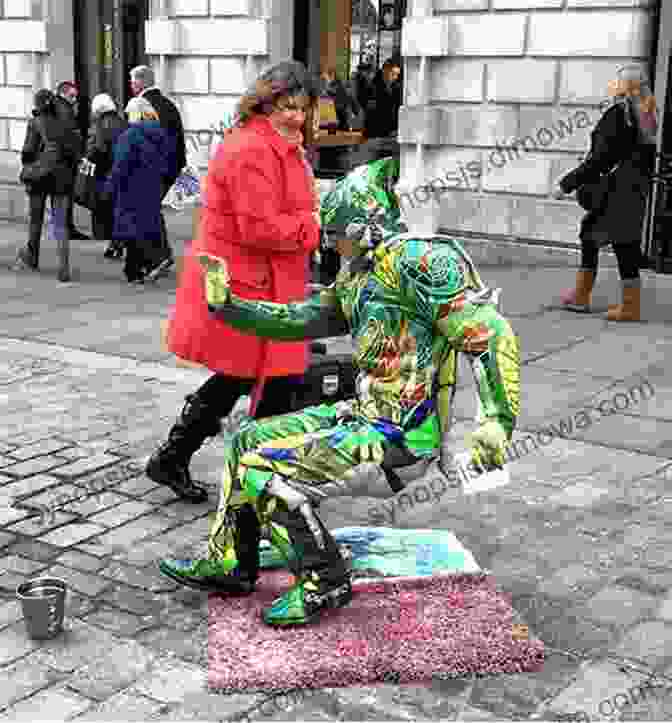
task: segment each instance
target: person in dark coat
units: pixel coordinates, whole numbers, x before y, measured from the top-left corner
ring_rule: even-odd
[[[113,164],[106,188],[113,206],[113,222],[112,239],[124,243],[126,250],[126,260],[124,272],[129,283],[142,283],[152,265],[162,241],[161,230],[161,180],[174,162],[175,150],[174,140],[161,126],[156,112],[147,100],[135,97],[127,106],[129,128],[121,134],[113,151]]]
[[[399,110],[402,104],[402,93],[400,80],[401,70],[397,60],[387,59],[383,65],[382,69],[377,72],[372,84],[367,103],[365,125],[365,134],[367,138],[378,138],[396,135],[398,128],[398,122]]]
[[[80,138],[72,123],[58,114],[56,96],[46,88],[35,93],[33,115],[28,124],[21,155],[22,175],[29,198],[29,220],[28,243],[18,253],[14,270],[38,269],[41,237],[47,197],[50,198],[55,230],[58,230],[59,280],[65,282],[70,280],[68,219],[72,203],[76,160],[80,151]],[[42,170],[39,179],[28,175],[30,170],[38,167]]]
[[[162,180],[162,201],[179,176],[186,164],[186,143],[182,120],[176,105],[166,97],[155,84],[155,78],[153,70],[147,66],[138,66],[130,71],[131,88],[134,95],[144,98],[153,106],[157,114],[162,128],[174,136],[176,147],[176,153],[173,161]],[[174,263],[172,251],[168,242],[167,231],[163,215],[161,215],[162,243],[161,253],[154,260],[155,264],[150,273],[150,277],[157,277],[172,267]]]
[[[345,83],[338,78],[335,68],[329,68],[321,74],[321,80],[322,84],[321,93],[330,97],[334,102],[338,124],[338,130],[343,131],[348,131],[351,129],[352,121],[360,112],[360,108],[352,91],[347,87]]]
[[[105,258],[122,258],[124,249],[120,244],[112,242],[113,216],[113,208],[108,197],[102,194],[113,164],[113,149],[120,136],[128,127],[127,121],[118,112],[116,103],[109,94],[103,93],[93,97],[91,108],[91,119],[86,152],[87,159],[95,165],[95,174],[101,196],[92,214],[94,238],[110,242],[104,254]]]
[[[82,105],[77,84],[72,81],[62,81],[56,88],[56,113],[63,121],[72,125],[78,136],[80,145],[78,157],[74,161],[76,167],[84,151],[84,139],[87,135],[83,130],[86,124],[82,122]],[[88,236],[77,229],[74,223],[74,203],[70,203],[69,212],[67,221],[69,232],[70,240],[89,240]]]
[[[641,285],[639,269],[642,264],[641,235],[655,157],[657,124],[655,99],[651,92],[645,73],[639,65],[627,65],[619,69],[616,80],[610,83],[609,91],[613,101],[592,132],[590,153],[578,167],[560,179],[556,197],[571,193],[584,185],[597,181],[605,174],[610,174],[606,199],[600,208],[589,211],[582,220],[580,229],[581,251],[581,267],[577,274],[576,288],[564,293],[562,302],[566,309],[577,311],[588,311],[598,268],[599,247],[612,243],[617,258],[623,289],[623,303],[610,307],[607,318],[616,321],[639,321]]]

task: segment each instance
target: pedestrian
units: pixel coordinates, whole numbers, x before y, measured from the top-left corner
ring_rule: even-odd
[[[86,154],[88,160],[95,165],[95,175],[99,192],[98,200],[92,214],[93,235],[95,239],[108,241],[108,246],[103,254],[107,258],[121,258],[123,254],[123,244],[112,241],[113,219],[113,207],[108,197],[103,192],[113,164],[113,149],[120,136],[129,127],[126,119],[119,114],[116,103],[108,93],[101,93],[94,97],[91,104],[91,119]]]
[[[75,160],[75,167],[76,167],[84,150],[84,136],[82,133],[81,111],[78,85],[72,81],[63,81],[57,86],[56,93],[56,108],[58,116],[65,122],[72,124],[78,136],[80,145],[79,151],[79,155]],[[71,240],[89,240],[88,236],[77,229],[74,222],[74,204],[72,201],[69,207],[67,223],[69,232],[69,236]]]
[[[161,245],[161,180],[167,169],[174,163],[175,147],[174,140],[161,126],[155,109],[144,98],[133,98],[126,107],[130,127],[120,135],[113,152],[113,164],[106,186],[106,195],[113,208],[112,240],[124,244],[126,251],[124,273],[128,282],[132,284],[143,284],[149,271],[154,265],[154,260]]]
[[[145,473],[154,481],[172,488],[180,498],[197,503],[207,499],[207,489],[191,479],[188,468],[190,459],[208,437],[215,437],[240,396],[249,394],[258,380],[266,379],[256,417],[272,416],[288,411],[296,377],[307,369],[308,351],[306,342],[268,342],[239,332],[209,314],[203,291],[203,273],[195,257],[205,252],[228,258],[235,275],[235,289],[245,298],[259,298],[286,303],[305,299],[310,255],[318,248],[320,231],[312,173],[304,157],[303,142],[318,98],[318,86],[301,63],[289,61],[277,64],[264,73],[239,101],[238,126],[224,137],[208,167],[199,233],[186,253],[167,339],[170,350],[179,358],[205,366],[214,373],[194,394],[190,395],[166,442],[151,456]]]
[[[225,259],[203,258],[208,309],[237,329],[271,339],[308,339],[333,334],[345,322],[351,333],[358,372],[356,399],[320,405],[270,419],[248,422],[236,432],[225,453],[218,510],[209,533],[207,559],[161,560],[160,572],[187,586],[214,592],[251,593],[259,574],[261,526],[276,550],[284,556],[294,576],[293,586],[262,612],[265,624],[282,627],[315,623],[325,609],[345,606],[352,598],[351,576],[345,559],[317,511],[319,503],[333,497],[393,497],[412,480],[400,468],[426,469],[435,456],[447,477],[452,454],[442,442],[450,432],[459,354],[464,354],[475,372],[480,406],[483,412],[470,439],[471,460],[477,468],[503,467],[520,408],[520,375],[519,342],[507,320],[497,310],[496,295],[484,285],[472,261],[457,242],[447,237],[407,233],[398,222],[398,204],[380,173],[371,174],[364,185],[360,169],[346,177],[322,200],[322,219],[339,229],[332,240],[348,267],[333,286],[316,299],[294,304],[268,304],[258,292],[254,301],[240,296],[239,270]],[[393,475],[360,475],[371,463],[383,471],[391,465],[400,472]],[[286,516],[283,530],[276,527],[275,516],[278,509]],[[393,158],[387,164],[387,176],[397,175]]]
[[[368,96],[365,114],[365,135],[367,139],[380,138],[385,138],[396,136],[398,129],[398,123],[399,111],[402,104],[402,95],[400,79],[401,69],[398,59],[391,58],[386,60],[381,69],[376,73]]]
[[[39,269],[40,244],[47,198],[49,198],[51,207],[51,228],[56,234],[59,263],[58,280],[65,283],[71,279],[69,255],[70,250],[68,220],[72,203],[76,161],[80,152],[80,138],[73,124],[58,112],[58,99],[49,89],[42,89],[35,93],[33,115],[28,124],[21,155],[22,170],[20,178],[25,185],[29,200],[29,214],[28,243],[18,253],[14,270]]]
[[[321,94],[327,96],[332,99],[334,103],[338,126],[337,129],[341,131],[350,131],[354,120],[360,112],[360,108],[353,93],[344,82],[337,77],[337,73],[335,67],[329,67],[322,72],[321,77]]]
[[[154,108],[157,113],[162,128],[174,136],[176,147],[174,162],[168,169],[166,175],[162,178],[161,197],[162,201],[179,176],[186,164],[186,144],[182,120],[176,105],[166,97],[155,84],[155,76],[153,70],[147,66],[137,66],[130,71],[130,80],[132,93],[147,100]],[[161,221],[162,243],[161,252],[154,260],[154,265],[149,274],[148,278],[157,278],[171,268],[174,264],[173,252],[169,245],[165,220],[161,213]]]
[[[609,92],[613,100],[592,132],[590,153],[578,167],[560,179],[554,198],[577,191],[577,198],[590,198],[582,204],[589,209],[581,221],[579,237],[581,242],[581,266],[577,274],[576,287],[563,293],[562,304],[568,310],[583,312],[590,311],[591,296],[597,275],[599,248],[611,243],[616,254],[622,285],[622,303],[609,308],[607,319],[614,321],[639,321],[641,314],[641,289],[640,268],[645,263],[641,249],[641,235],[655,157],[657,127],[656,104],[644,70],[635,63],[621,67],[617,72],[616,79],[609,84]]]

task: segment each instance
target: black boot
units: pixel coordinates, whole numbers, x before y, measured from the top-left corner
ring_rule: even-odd
[[[159,568],[162,573],[182,585],[207,592],[234,595],[247,595],[253,592],[259,575],[259,545],[261,537],[260,525],[255,509],[247,503],[238,509],[228,511],[233,528],[235,553],[238,564],[232,571],[224,561],[193,559],[165,559],[160,561]]]
[[[220,430],[220,419],[213,416],[211,408],[195,395],[189,395],[178,420],[170,431],[167,441],[151,456],[146,468],[146,475],[155,482],[169,487],[183,500],[194,503],[206,502],[208,496],[206,488],[191,479],[188,468],[191,457],[200,448],[207,437],[216,436]]]

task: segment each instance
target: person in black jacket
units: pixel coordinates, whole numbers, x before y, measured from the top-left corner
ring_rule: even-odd
[[[85,135],[82,131],[81,107],[78,86],[72,81],[63,81],[57,86],[55,106],[58,115],[63,121],[72,125],[79,137],[80,147],[78,156],[75,160],[75,167],[78,163],[84,148],[84,141]],[[67,222],[69,231],[70,240],[89,240],[88,236],[76,229],[74,222],[74,204],[70,203]]]
[[[128,128],[128,123],[118,112],[116,103],[109,94],[104,93],[94,96],[91,105],[91,119],[86,152],[87,159],[95,164],[95,173],[100,193],[96,207],[92,214],[94,238],[98,240],[106,240],[110,243],[103,255],[107,258],[121,258],[123,254],[123,245],[112,242],[113,214],[113,207],[110,199],[102,192],[113,165],[113,148],[120,136]]]
[[[402,104],[402,92],[400,80],[401,70],[398,60],[390,58],[383,65],[382,69],[376,73],[367,101],[365,127],[365,134],[367,138],[382,138],[396,135],[398,130],[398,122],[399,110]]]
[[[576,287],[563,294],[562,303],[569,311],[589,311],[592,291],[597,273],[600,247],[611,243],[617,258],[623,289],[623,303],[609,307],[607,318],[613,321],[639,321],[641,286],[639,270],[642,265],[641,237],[651,175],[654,166],[657,128],[656,104],[643,69],[633,63],[619,69],[616,80],[610,83],[609,92],[613,100],[592,132],[590,153],[578,167],[559,180],[555,198],[577,191],[603,179],[606,197],[582,219],[580,231],[581,249],[581,267],[577,274]]]
[[[134,95],[142,97],[152,105],[158,114],[161,127],[174,136],[177,152],[174,165],[162,180],[161,196],[162,200],[173,185],[186,164],[186,144],[182,120],[176,105],[166,97],[155,84],[155,78],[153,70],[147,66],[137,66],[130,71],[131,89]],[[156,259],[156,264],[147,276],[148,281],[156,278],[172,267],[174,263],[172,251],[168,243],[167,232],[164,218],[161,214],[162,244],[163,248],[161,258]]]
[[[70,120],[59,113],[57,97],[46,88],[35,93],[33,116],[28,125],[21,155],[22,170],[21,179],[25,184],[29,199],[29,229],[27,245],[18,252],[15,270],[38,269],[41,236],[47,197],[51,200],[54,228],[58,235],[59,281],[66,282],[70,280],[69,248],[70,235],[67,221],[71,210],[76,163],[80,152],[80,137]]]

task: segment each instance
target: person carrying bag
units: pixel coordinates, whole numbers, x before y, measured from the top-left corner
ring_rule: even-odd
[[[75,128],[57,115],[55,95],[46,88],[35,93],[33,116],[28,125],[21,155],[22,168],[19,179],[25,186],[29,199],[29,222],[28,243],[18,252],[14,270],[38,270],[40,243],[47,197],[51,201],[50,227],[53,231],[52,235],[57,243],[59,262],[58,280],[64,282],[70,281],[69,244],[70,237],[66,222],[69,217],[76,162],[79,150],[79,139]]]
[[[564,292],[561,301],[563,307],[570,311],[588,312],[597,272],[600,247],[612,244],[616,255],[623,288],[623,303],[609,307],[607,318],[612,321],[639,321],[641,302],[640,268],[642,264],[641,235],[654,162],[657,126],[656,105],[643,69],[637,65],[625,65],[618,70],[617,79],[609,83],[609,92],[613,100],[592,132],[590,153],[580,165],[560,179],[554,197],[558,198],[576,191],[577,201],[587,212],[580,224],[581,267],[577,273],[576,288]]]

